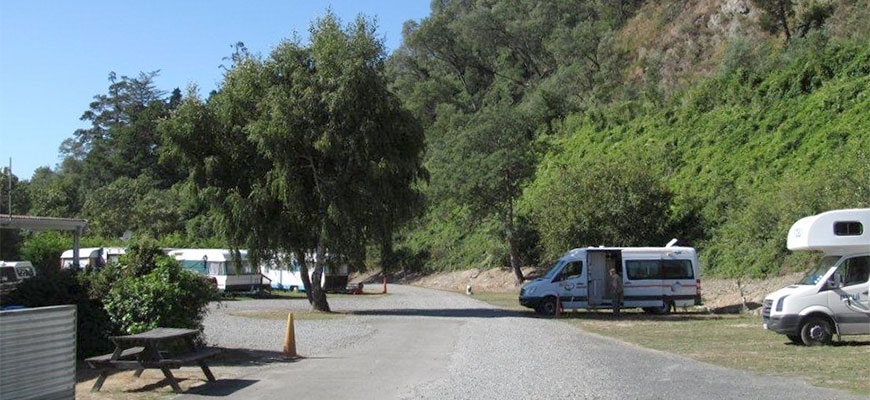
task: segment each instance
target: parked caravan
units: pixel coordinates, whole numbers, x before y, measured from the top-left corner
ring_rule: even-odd
[[[564,254],[544,276],[524,285],[520,292],[519,301],[521,305],[534,309],[540,313],[551,315],[555,313],[560,304],[563,309],[595,309],[612,307],[614,294],[608,283],[608,271],[614,267],[622,278],[624,291],[622,308],[641,308],[648,312],[668,313],[671,309],[701,304],[700,270],[695,248],[670,246],[664,247],[632,247],[622,248],[594,247],[573,249]]]
[[[301,267],[299,263],[295,258],[289,261],[285,260],[281,260],[277,263],[273,261],[266,262],[260,267],[264,275],[271,280],[271,287],[275,289],[304,291],[305,289],[301,277]],[[324,267],[321,282],[321,287],[328,291],[345,291],[348,282],[349,270],[347,264],[331,265],[329,264]],[[315,260],[314,254],[308,254],[307,256],[309,279],[313,276]]]
[[[118,247],[101,247],[97,248],[79,248],[79,269],[97,269],[109,263],[117,263],[121,256],[125,254],[125,249]],[[73,248],[63,252],[60,259],[60,268],[63,269],[73,268],[74,261]]]
[[[36,276],[36,270],[29,261],[0,261],[0,294],[7,294],[14,290],[23,280]]]
[[[218,290],[227,292],[238,291],[248,291],[255,292],[269,286],[267,278],[249,264],[246,250],[239,250],[238,260],[233,256],[234,251],[227,249],[174,249],[168,251],[167,255],[178,261],[183,267],[216,279]]]
[[[870,215],[870,208],[835,210],[803,218],[794,223],[788,232],[787,246],[790,251],[817,251],[822,253],[818,262],[800,282],[769,294],[763,301],[762,322],[764,328],[785,335],[796,344],[815,345],[831,343],[834,333],[840,339],[842,335],[861,335],[870,334],[870,313],[865,312],[870,306]]]

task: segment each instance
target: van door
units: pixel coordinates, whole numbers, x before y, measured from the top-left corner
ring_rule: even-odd
[[[844,335],[863,334],[870,334],[870,314],[861,313],[846,306],[843,301],[847,296],[859,302],[866,302],[870,293],[868,293],[868,281],[870,281],[870,255],[862,255],[849,258],[843,261],[837,269],[835,276],[838,276],[842,283],[838,288],[827,291],[828,306],[834,314],[840,329],[840,333]]]
[[[697,286],[694,273],[693,262],[691,259],[681,258],[675,258],[671,256],[664,256],[662,262],[662,281],[663,299],[665,302],[675,306],[687,306],[694,305]]]
[[[586,257],[587,263],[587,290],[589,299],[588,304],[589,309],[599,307],[605,304],[610,304],[610,293],[607,282],[608,278],[607,271],[607,253],[603,251],[589,251]]]
[[[560,272],[554,277],[553,281],[556,285],[561,304],[564,309],[574,309],[583,307],[585,298],[585,292],[586,282],[582,280],[583,264],[582,260],[574,260],[566,263]]]

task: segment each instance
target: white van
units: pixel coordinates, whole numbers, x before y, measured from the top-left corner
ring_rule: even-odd
[[[97,269],[109,263],[117,263],[125,253],[125,249],[118,247],[100,247],[96,248],[79,248],[79,269]],[[66,269],[73,268],[74,258],[73,249],[68,249],[61,254],[60,261],[60,269]]]
[[[834,336],[870,334],[870,314],[860,311],[868,308],[868,293],[870,289],[870,208],[835,210],[803,218],[794,223],[788,232],[787,247],[793,251],[822,251],[823,255],[813,269],[799,282],[770,294],[763,300],[762,319],[764,328],[787,336],[793,343],[809,345],[829,344]]]
[[[29,261],[0,261],[0,294],[7,294],[16,288],[17,285],[22,281],[36,276],[36,270]]]
[[[608,273],[610,268],[616,268],[622,278],[624,290],[623,308],[641,308],[648,312],[667,313],[674,308],[701,304],[700,273],[696,250],[690,247],[670,246],[673,242],[665,247],[643,247],[611,248],[601,247],[579,248],[568,251],[544,276],[524,285],[520,292],[519,301],[521,305],[534,309],[540,313],[551,315],[555,313],[559,305],[564,309],[586,309],[609,308],[613,305]]]

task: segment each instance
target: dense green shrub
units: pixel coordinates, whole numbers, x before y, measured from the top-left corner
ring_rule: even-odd
[[[183,268],[175,261],[167,257],[157,257],[155,268],[143,276],[124,275],[112,286],[104,300],[105,308],[111,319],[123,332],[133,334],[148,330],[159,326],[198,329],[202,330],[202,321],[205,316],[207,303],[217,298],[217,292],[213,285],[201,275]]]
[[[89,293],[89,275],[69,270],[64,270],[57,273],[47,274],[38,274],[33,278],[21,282],[16,289],[7,297],[2,300],[3,305],[21,305],[29,307],[40,307],[60,305],[77,305],[77,357],[82,358],[111,351],[112,347],[108,337],[119,332],[110,320],[99,298],[90,298]]]

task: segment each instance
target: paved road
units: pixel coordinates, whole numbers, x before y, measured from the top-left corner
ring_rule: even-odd
[[[393,285],[390,297],[330,300],[334,311],[354,310],[355,315],[336,320],[296,322],[297,348],[304,358],[295,362],[279,362],[233,369],[235,378],[219,380],[180,397],[186,400],[219,396],[224,399],[635,399],[862,399],[849,393],[812,387],[800,381],[727,369],[586,333],[558,320],[525,317],[496,308],[459,294]],[[259,320],[228,315],[249,309],[306,307],[304,301],[238,301],[212,313],[206,323],[209,343],[227,347],[280,350],[284,322]]]

